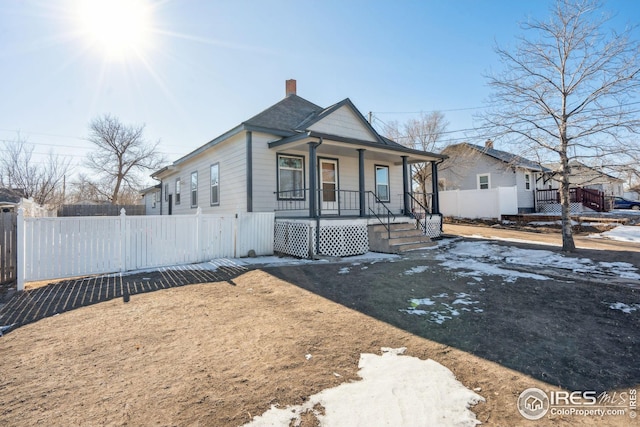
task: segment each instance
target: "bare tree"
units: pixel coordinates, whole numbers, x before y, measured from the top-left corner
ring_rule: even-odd
[[[31,198],[40,205],[57,205],[62,203],[64,180],[70,169],[70,161],[51,152],[40,161],[33,158],[34,147],[19,136],[13,141],[5,142],[2,149],[3,153],[0,159],[0,184],[8,188],[20,190],[27,198]]]
[[[633,102],[640,86],[640,51],[638,42],[632,39],[632,27],[620,33],[609,31],[610,19],[601,12],[599,2],[588,0],[558,0],[552,9],[550,20],[526,22],[522,27],[529,37],[520,37],[516,48],[512,51],[497,47],[496,51],[504,67],[503,73],[487,77],[494,93],[490,99],[493,107],[484,119],[500,133],[507,134],[523,147],[533,147],[541,152],[541,157],[552,155],[560,164],[560,196],[562,208],[562,251],[575,251],[570,218],[570,200],[569,195],[570,159],[610,159],[609,164],[624,162],[638,151],[638,142],[633,137],[639,126],[637,102]]]
[[[401,144],[414,149],[431,152],[439,152],[444,148],[445,144],[442,139],[449,124],[444,115],[439,111],[435,111],[427,114],[423,113],[417,118],[410,119],[401,126],[397,121],[392,121],[386,124],[382,132],[391,139]],[[419,192],[423,195],[423,200],[427,200],[427,184],[431,179],[431,168],[429,163],[418,163],[411,166],[412,170],[412,176],[419,187]]]
[[[92,184],[94,191],[105,197],[112,203],[117,204],[125,193],[139,190],[141,186],[142,172],[157,169],[164,160],[157,150],[159,142],[151,143],[145,140],[143,136],[144,126],[124,125],[117,118],[107,114],[93,120],[90,124],[90,132],[88,140],[94,144],[96,148],[87,158],[86,166],[96,174],[95,178],[87,181]]]

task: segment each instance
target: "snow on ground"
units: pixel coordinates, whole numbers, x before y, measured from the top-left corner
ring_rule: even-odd
[[[551,280],[549,276],[509,268],[510,266],[536,271],[554,269],[584,275],[595,275],[625,280],[640,280],[638,269],[628,262],[595,262],[588,258],[567,257],[559,253],[545,250],[523,249],[511,246],[506,246],[484,241],[471,241],[453,240],[441,246],[442,251],[434,257],[442,267],[456,271],[457,275],[473,279],[467,285],[474,286],[483,281],[484,276],[501,277],[504,283],[514,283],[521,278],[537,280]],[[427,321],[440,324],[467,313],[483,313],[481,301],[475,296],[464,293],[458,293],[453,296],[443,293],[408,300],[408,307],[398,309],[410,315],[424,317]],[[610,305],[610,309],[617,309],[627,313],[640,309],[640,304],[630,305],[616,303]],[[419,265],[403,272],[404,275],[418,275],[429,270],[429,266]],[[474,291],[482,292],[486,289],[474,287]]]
[[[637,310],[640,310],[640,304],[626,304],[621,302],[611,303],[606,303],[605,301],[605,304],[609,304],[609,309],[619,310],[625,313],[629,314]]]
[[[502,267],[510,265],[524,267],[531,267],[535,269],[552,268],[569,271],[580,274],[598,274],[623,279],[640,280],[639,270],[630,263],[620,262],[595,262],[590,259],[569,257],[559,253],[545,250],[522,249],[515,247],[499,245],[488,242],[458,241],[450,245],[446,252],[435,256],[444,267],[455,270],[469,270],[460,275],[474,277],[490,275],[502,276],[508,282],[515,282],[517,278],[528,278],[547,281],[548,277],[542,275],[512,270]]]
[[[605,238],[620,241],[640,243],[640,226],[618,226],[606,232],[596,234],[592,234],[587,237],[591,238]]]
[[[479,422],[469,407],[483,401],[483,397],[464,387],[446,367],[430,359],[426,360],[402,355],[405,349],[395,349],[383,348],[383,355],[361,354],[359,364],[361,381],[342,384],[309,397],[303,405],[278,408],[274,406],[262,415],[256,417],[245,426],[258,427],[299,425],[302,413],[312,411],[323,427],[343,426],[347,427],[383,425],[388,426],[410,426],[414,427],[427,426],[475,426]],[[323,406],[319,411],[316,405]]]
[[[479,301],[472,301],[469,294],[460,292],[455,294],[453,298],[446,293],[442,293],[431,297],[409,300],[410,305],[408,308],[399,310],[409,314],[421,316],[428,316],[427,320],[439,324],[458,316],[465,312],[471,312],[480,313],[484,311],[482,308],[478,307]]]

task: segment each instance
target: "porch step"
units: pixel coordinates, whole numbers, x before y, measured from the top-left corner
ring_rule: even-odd
[[[408,223],[401,223],[391,224],[389,233],[384,225],[379,224],[375,225],[370,225],[368,228],[370,250],[374,252],[391,253],[397,254],[416,249],[436,245],[428,236],[422,234],[421,230],[416,228],[415,221]]]

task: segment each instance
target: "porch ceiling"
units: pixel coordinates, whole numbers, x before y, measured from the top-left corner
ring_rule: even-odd
[[[398,145],[390,145],[386,146],[380,143],[346,138],[333,135],[326,135],[308,132],[269,143],[269,147],[273,149],[307,149],[307,143],[323,141],[317,148],[316,152],[318,156],[347,157],[358,157],[358,149],[364,149],[365,158],[370,160],[392,162],[395,164],[402,164],[401,156],[407,156],[408,163],[414,163],[436,161],[446,158],[447,156],[412,149]]]

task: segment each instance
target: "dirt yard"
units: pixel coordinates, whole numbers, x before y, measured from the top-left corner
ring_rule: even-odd
[[[431,358],[452,370],[458,380],[487,400],[472,408],[484,426],[584,425],[630,426],[630,417],[593,417],[547,416],[539,422],[526,421],[515,408],[519,393],[528,388],[627,392],[639,387],[640,313],[626,314],[603,306],[603,301],[640,302],[638,291],[624,286],[600,284],[578,278],[540,282],[522,278],[507,284],[498,277],[483,278],[482,292],[465,278],[439,266],[433,251],[424,251],[389,262],[321,263],[290,267],[269,267],[243,272],[230,280],[149,291],[85,306],[19,327],[0,339],[0,426],[174,425],[179,426],[239,426],[273,406],[301,404],[308,396],[347,381],[356,381],[360,353],[380,353],[380,347],[408,347],[407,354],[424,359]],[[406,313],[409,299],[429,295],[455,295],[465,291],[479,308],[440,325]],[[615,255],[596,250],[589,255],[614,259]],[[317,426],[317,420],[310,416],[302,426]],[[629,258],[640,268],[636,252]]]

